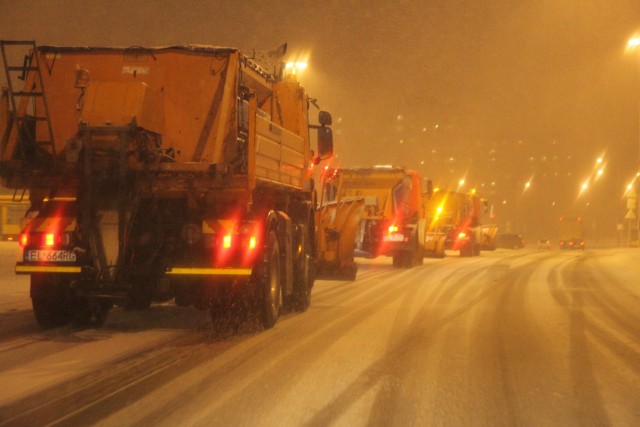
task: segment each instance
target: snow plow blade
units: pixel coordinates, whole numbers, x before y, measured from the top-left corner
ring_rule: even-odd
[[[357,230],[364,212],[364,198],[351,199],[353,200],[327,203],[316,210],[317,238],[317,265],[316,278],[322,280],[355,280],[357,269],[355,261],[355,241]]]
[[[445,251],[447,234],[442,232],[427,232],[425,236],[425,240],[423,248],[425,257],[434,258],[445,258]]]
[[[480,249],[483,251],[492,251],[496,249],[496,243],[497,225],[481,225],[480,228],[480,245],[481,245]]]

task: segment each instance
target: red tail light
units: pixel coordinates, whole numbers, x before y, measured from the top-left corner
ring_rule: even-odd
[[[257,246],[257,239],[255,236],[251,236],[249,239],[248,245],[248,249],[251,250],[255,249]]]
[[[253,221],[248,221],[240,223],[232,223],[228,221],[225,226],[216,233],[212,233],[213,240],[212,243],[216,247],[214,261],[217,266],[229,266],[238,264],[249,265],[254,261],[259,252],[261,239],[260,230],[260,225]]]
[[[75,245],[73,233],[69,232],[48,232],[46,233],[23,233],[20,235],[18,240],[21,247],[25,247],[31,245],[50,247],[57,247],[55,246],[66,247]]]

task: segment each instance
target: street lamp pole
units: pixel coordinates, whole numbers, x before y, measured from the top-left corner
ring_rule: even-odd
[[[637,75],[638,97],[638,169],[637,173],[640,173],[640,33],[637,33],[627,41],[626,51],[629,53],[634,53],[637,61]],[[637,197],[640,193],[640,179],[636,179],[635,183],[636,189],[636,214],[635,223],[638,236],[638,247],[640,247],[640,204]]]
[[[640,164],[640,51],[640,35],[636,35],[628,41],[628,47],[629,51],[636,53],[638,81],[637,82],[639,88],[638,111],[638,137],[639,143],[638,150],[639,148],[638,155],[639,155],[638,159]]]
[[[531,186],[531,178],[523,185],[521,193],[515,198],[516,216],[516,227],[515,232],[519,234],[525,234],[525,229],[524,222],[521,217],[521,204],[523,201],[524,196],[527,191]]]

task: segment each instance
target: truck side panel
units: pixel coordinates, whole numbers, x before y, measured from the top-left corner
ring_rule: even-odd
[[[301,188],[305,172],[304,161],[304,140],[296,135],[272,123],[259,115],[256,118],[256,177],[278,182]]]

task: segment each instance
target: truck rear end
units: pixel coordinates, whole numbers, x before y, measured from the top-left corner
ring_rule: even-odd
[[[585,243],[583,234],[582,217],[563,217],[560,218],[559,225],[559,248],[565,250],[577,249],[584,250],[585,248]]]
[[[310,101],[303,87],[295,80],[272,75],[236,49],[205,46],[179,46],[158,48],[62,47],[36,47],[34,42],[1,42],[10,89],[12,112],[2,144],[0,170],[5,186],[30,190],[29,223],[21,237],[25,257],[15,266],[17,274],[30,274],[35,315],[42,327],[56,326],[70,320],[78,324],[101,324],[113,303],[146,309],[153,299],[165,300],[175,298],[176,303],[210,310],[215,322],[257,309],[265,327],[273,326],[283,305],[302,310],[308,308],[316,263],[315,220],[309,164],[332,155],[331,118],[325,111],[319,114],[320,125],[310,125],[308,115]],[[32,47],[19,66],[10,65],[10,48]],[[313,159],[309,128],[317,128],[317,157]]]
[[[437,190],[429,197],[424,199],[424,206],[428,227],[428,239],[439,242],[443,242],[444,249],[459,251],[460,256],[471,256],[479,254],[484,231],[480,225],[480,214],[481,210],[480,199],[474,194],[470,194],[453,191]]]
[[[368,168],[342,168],[328,171],[324,179],[322,203],[360,199],[364,201],[364,211],[355,240],[356,255],[372,258],[379,256],[392,256],[394,266],[407,268],[422,263],[423,256],[422,249],[423,242],[419,230],[419,223],[422,218],[420,209],[421,203],[420,178],[416,172],[397,167],[379,166]]]

